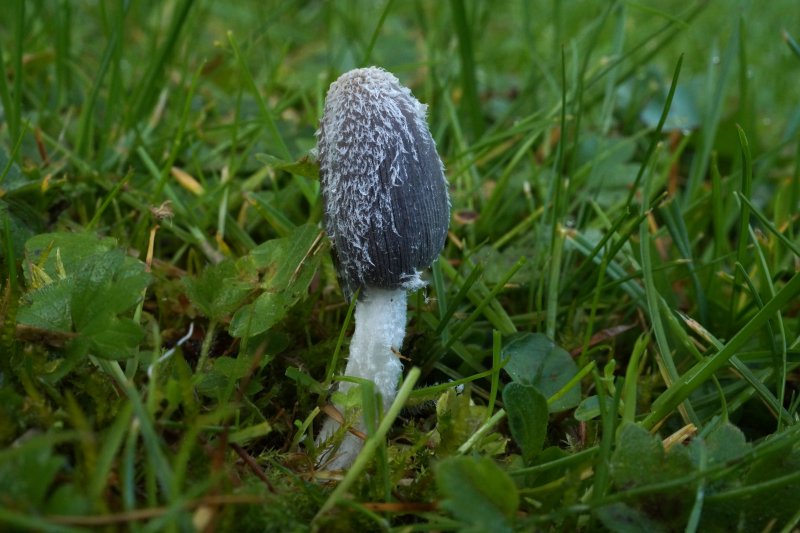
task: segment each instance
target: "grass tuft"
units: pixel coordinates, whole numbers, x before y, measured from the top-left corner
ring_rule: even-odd
[[[792,0],[755,3],[698,1],[677,7],[638,2],[300,2],[31,2],[12,0],[0,36],[0,509],[0,530],[82,531],[88,528],[147,530],[458,530],[483,526],[495,530],[795,530],[800,520],[795,499],[800,485],[800,140],[797,102],[800,14]],[[367,382],[346,400],[367,412],[365,447],[349,472],[331,472],[318,462],[315,438],[347,356],[354,306],[343,299],[323,230],[315,136],[328,83],[350,68],[375,64],[394,72],[423,103],[451,186],[452,219],[445,250],[427,275],[430,285],[410,297],[408,332],[400,357],[408,370],[396,400],[383,417]]]

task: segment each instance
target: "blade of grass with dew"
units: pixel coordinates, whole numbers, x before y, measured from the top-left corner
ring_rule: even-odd
[[[593,505],[597,506],[599,501],[606,495],[610,481],[609,465],[611,464],[611,455],[616,433],[617,421],[616,413],[617,413],[623,387],[617,387],[613,400],[608,403],[606,390],[602,384],[599,372],[594,367],[592,373],[596,389],[598,393],[602,434],[596,463],[591,495]]]
[[[448,307],[448,298],[445,287],[443,275],[440,263],[441,259],[435,261],[431,266],[431,270],[434,288],[436,295],[436,300],[439,322],[442,330],[446,327],[446,323],[442,326]],[[443,331],[439,331],[437,327],[437,332],[435,336],[439,336]],[[448,333],[444,332],[444,336],[446,337]]]
[[[658,347],[660,356],[657,360],[661,363],[666,371],[667,387],[679,377],[677,369],[664,327],[658,301],[660,297],[653,275],[653,267],[651,253],[652,242],[653,238],[650,234],[648,218],[643,218],[639,228],[639,234],[642,274],[649,318]],[[653,193],[651,189],[653,180],[646,177],[645,167],[655,163],[656,145],[652,143],[648,153],[637,177],[635,184],[643,177],[643,186],[642,192],[643,200],[640,207],[640,215],[644,215],[648,209],[649,199]],[[681,56],[676,66],[671,87],[663,110],[656,131],[660,133],[670,109],[682,63],[683,56]],[[698,420],[690,403],[686,402],[683,406],[688,421],[698,424]],[[652,176],[653,172],[648,173]]]
[[[635,282],[631,275],[626,271],[624,267],[614,260],[606,261],[606,269],[604,275],[618,283],[626,294],[635,302],[638,307],[646,310],[646,297],[645,292],[641,285]],[[567,236],[569,242],[573,245],[586,256],[588,256],[593,253],[593,246],[588,242],[579,234],[575,234]],[[614,249],[601,257],[594,255],[592,262],[599,265],[603,263],[605,256],[614,257]],[[625,243],[625,239],[619,239],[617,242],[621,248]]]
[[[650,164],[654,154],[661,141],[661,134],[670,110],[677,86],[684,57],[681,53],[674,70],[670,88],[666,97],[663,110],[653,134],[651,142],[643,159],[639,170],[630,190],[626,205],[631,205],[646,170]],[[647,204],[648,197],[645,195],[645,200],[642,205]]]
[[[765,385],[762,378],[757,375],[737,356],[731,356],[730,365],[735,372],[739,374],[750,387],[749,392],[758,394],[762,402],[773,412],[784,418],[788,423],[791,419],[788,414],[775,397]],[[662,298],[660,302],[663,314],[674,338],[678,340],[686,350],[693,354],[698,361],[702,361],[703,357],[698,351],[693,342],[689,337],[684,329],[679,325],[678,321],[664,299]],[[685,315],[678,313],[687,325],[711,344],[717,350],[721,349],[724,344],[698,323]],[[717,381],[716,376],[712,376],[712,381]],[[722,402],[726,401],[721,397]]]
[[[631,423],[635,422],[637,402],[637,386],[640,368],[640,361],[646,356],[647,346],[650,341],[650,334],[646,332],[640,335],[635,342],[631,357],[627,364],[625,376],[623,396],[624,404],[622,419],[622,423]]]

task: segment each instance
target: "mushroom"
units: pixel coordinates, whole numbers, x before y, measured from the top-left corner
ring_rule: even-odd
[[[358,292],[355,310],[355,328],[344,375],[372,380],[387,409],[394,400],[403,366],[398,356],[405,335],[407,292],[425,286],[419,274],[436,259],[443,248],[449,223],[449,201],[443,167],[426,121],[426,109],[394,75],[380,68],[370,67],[350,71],[340,76],[329,88],[317,137],[325,227],[332,244],[334,263],[344,295],[349,300]],[[350,467],[363,443],[349,431],[337,450],[327,449],[322,456],[331,470]],[[339,422],[329,418],[325,422],[318,438],[320,444],[326,442],[339,427]],[[346,392],[355,385],[343,380],[339,385],[339,392]]]

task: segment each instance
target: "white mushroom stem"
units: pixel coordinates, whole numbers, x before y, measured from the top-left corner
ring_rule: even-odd
[[[351,340],[349,356],[345,371],[346,376],[368,379],[375,383],[375,392],[381,394],[384,410],[388,408],[394,400],[397,392],[397,385],[402,372],[402,364],[398,356],[405,334],[407,299],[407,293],[405,288],[391,290],[374,288],[369,288],[364,294],[363,298],[356,303],[355,314],[355,331]],[[346,468],[351,465],[362,446],[361,440],[348,431],[337,450],[327,450],[322,457],[326,468],[333,470]],[[328,440],[341,426],[338,422],[329,418],[325,423],[317,439],[320,444]],[[347,381],[340,381],[339,391],[345,393],[357,384]],[[344,410],[342,406],[336,405],[340,412]],[[363,430],[363,421],[358,428]]]

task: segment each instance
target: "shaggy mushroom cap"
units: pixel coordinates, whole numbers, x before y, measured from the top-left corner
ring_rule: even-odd
[[[422,285],[418,275],[437,258],[445,242],[449,220],[449,201],[443,167],[426,121],[426,108],[390,73],[380,68],[370,67],[346,72],[331,85],[325,101],[324,114],[317,134],[325,226],[333,245],[334,259],[343,290],[348,299],[359,288],[416,288]]]

